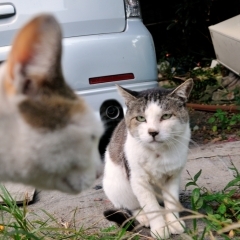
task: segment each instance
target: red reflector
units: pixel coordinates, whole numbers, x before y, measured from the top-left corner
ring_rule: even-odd
[[[106,76],[91,78],[89,78],[89,83],[92,84],[106,83],[111,82],[117,81],[128,80],[134,79],[134,74],[132,73],[128,73],[124,74],[112,75]]]

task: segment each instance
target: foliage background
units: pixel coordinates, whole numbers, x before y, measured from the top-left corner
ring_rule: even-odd
[[[162,58],[168,53],[175,57],[191,56],[195,64],[199,62],[202,63],[208,59],[214,59],[215,55],[208,27],[215,24],[240,14],[240,0],[166,0],[140,0],[142,12],[143,21],[152,35],[155,44],[157,59],[158,60]]]

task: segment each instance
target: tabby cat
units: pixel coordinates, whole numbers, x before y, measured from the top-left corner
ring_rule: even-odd
[[[180,175],[187,159],[189,141],[190,137],[189,118],[186,103],[193,86],[193,82],[191,78],[173,90],[157,88],[139,92],[132,91],[119,86],[118,87],[120,93],[124,98],[127,108],[125,119],[121,121],[115,130],[106,151],[105,158],[105,166],[103,182],[103,187],[107,196],[117,209],[127,209],[128,211],[124,214],[115,210],[108,210],[103,213],[110,220],[121,224],[125,219],[129,217],[129,212],[144,226],[150,226],[152,236],[167,239],[171,234],[179,234],[183,232],[185,224],[179,217],[178,208]],[[164,208],[159,205],[160,197],[164,203]]]

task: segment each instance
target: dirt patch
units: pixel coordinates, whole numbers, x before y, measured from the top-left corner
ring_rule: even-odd
[[[240,140],[240,127],[239,125],[231,126],[231,128],[227,130],[227,129],[223,130],[220,128],[216,131],[212,131],[212,125],[208,123],[208,121],[214,114],[214,112],[197,111],[193,109],[189,110],[190,121],[190,125],[192,132],[192,138],[191,138],[195,143],[196,144],[201,145],[209,143],[222,142],[227,142],[236,141]]]

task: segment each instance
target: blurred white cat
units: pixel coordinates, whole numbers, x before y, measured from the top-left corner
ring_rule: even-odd
[[[7,61],[0,66],[0,181],[9,181],[22,183],[45,189],[52,189],[72,193],[78,193],[91,185],[101,171],[101,163],[97,147],[99,139],[103,131],[102,123],[97,119],[90,107],[69,88],[64,79],[61,67],[62,38],[60,26],[52,15],[43,14],[36,17],[25,25],[17,35],[14,41]]]

